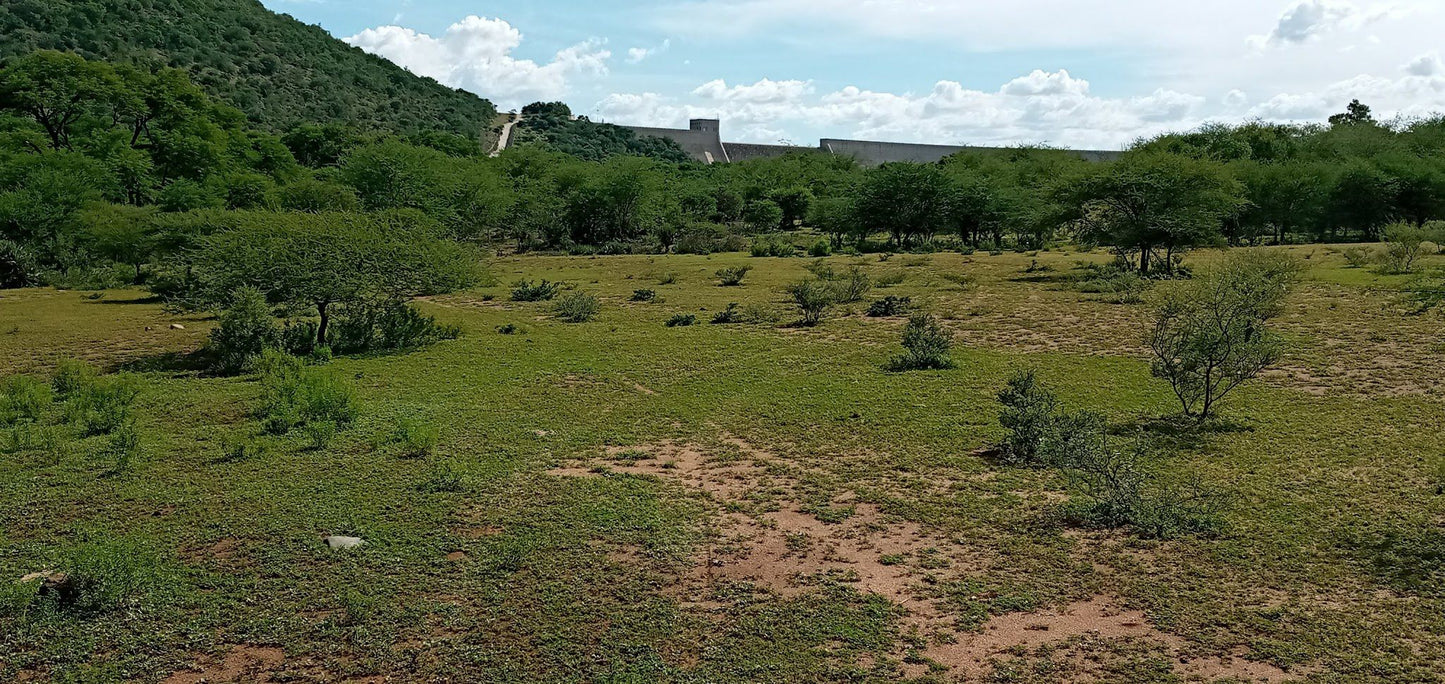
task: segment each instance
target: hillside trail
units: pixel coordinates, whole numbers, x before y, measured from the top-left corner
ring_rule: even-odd
[[[496,149],[491,152],[490,156],[496,158],[508,147],[512,133],[514,127],[524,119],[522,113],[514,113],[511,121],[505,124],[499,137]]]

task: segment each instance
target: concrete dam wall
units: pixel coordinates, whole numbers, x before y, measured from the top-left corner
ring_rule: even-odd
[[[724,163],[774,157],[794,152],[819,151],[828,154],[853,157],[863,166],[875,166],[892,162],[935,163],[953,154],[967,151],[990,152],[1004,152],[1007,148],[865,141],[837,139],[822,139],[818,147],[737,143],[722,142],[720,130],[720,121],[715,119],[693,119],[687,129],[673,129],[622,125],[640,135],[664,138],[675,141],[696,160],[705,163]],[[1062,150],[1076,154],[1087,161],[1100,162],[1116,159],[1121,153],[1116,151],[1078,150]]]

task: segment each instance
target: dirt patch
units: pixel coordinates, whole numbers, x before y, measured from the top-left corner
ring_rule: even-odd
[[[982,677],[994,672],[996,664],[1010,656],[1048,646],[1057,647],[1067,644],[1095,644],[1093,650],[1108,651],[1098,646],[1103,642],[1150,642],[1172,658],[1175,673],[1184,677],[1209,680],[1231,678],[1257,682],[1286,682],[1298,678],[1275,666],[1247,659],[1248,651],[1240,647],[1229,656],[1199,656],[1192,653],[1187,641],[1157,629],[1143,612],[1123,609],[1115,598],[1100,596],[1058,610],[1002,615],[990,620],[979,634],[961,635],[955,643],[931,643],[923,655],[955,672],[974,677]],[[1102,659],[1096,655],[1078,657],[1078,676],[1064,681],[1092,680],[1090,662],[1097,666]]]
[[[668,441],[644,447],[608,447],[604,462],[589,461],[551,470],[552,475],[575,477],[599,476],[609,472],[651,476],[671,480],[707,493],[719,501],[738,500],[759,485],[765,478],[764,468],[750,459],[723,459],[711,457],[697,447]]]
[[[202,666],[197,670],[177,672],[162,680],[163,684],[206,684],[220,682],[271,682],[270,675],[281,666],[285,659],[285,651],[279,648],[249,645],[239,645],[232,648],[221,661]]]
[[[445,559],[449,561],[456,562],[466,560],[468,557],[466,553],[461,551],[454,551],[446,555]]]

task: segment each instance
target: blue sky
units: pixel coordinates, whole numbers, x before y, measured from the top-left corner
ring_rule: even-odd
[[[492,99],[505,111],[538,99],[567,101],[576,112],[616,123],[681,126],[693,116],[722,117],[725,137],[740,141],[814,143],[822,136],[925,142],[1117,148],[1157,132],[1252,119],[1319,122],[1357,96],[1383,116],[1421,116],[1445,109],[1445,65],[1435,47],[1445,27],[1445,3],[1429,0],[1017,0],[1005,3],[970,0],[532,0],[523,2],[386,0],[262,0],[273,10],[287,13],[414,71]]]

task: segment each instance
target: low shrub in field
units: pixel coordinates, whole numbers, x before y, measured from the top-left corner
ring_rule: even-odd
[[[678,280],[678,274],[669,272],[661,274],[656,277],[656,281],[658,285],[663,286],[676,284]]]
[[[521,302],[528,302],[549,301],[555,298],[562,288],[562,284],[550,282],[545,279],[537,283],[525,280],[521,280],[514,284],[511,294],[511,300]]]
[[[950,356],[952,344],[951,336],[931,314],[920,313],[912,316],[905,328],[902,341],[904,353],[891,359],[887,366],[889,370],[896,372],[919,370],[932,370],[952,368],[954,364]]]
[[[260,371],[263,394],[260,416],[267,431],[273,434],[285,434],[296,428],[319,422],[331,422],[340,429],[350,425],[357,417],[359,412],[352,388],[333,373],[321,368],[308,367],[298,358],[277,351],[267,351],[257,364]]]
[[[1074,289],[1082,293],[1107,295],[1112,302],[1123,304],[1134,304],[1141,303],[1151,284],[1136,271],[1113,264],[1107,265],[1087,264],[1079,267],[1074,275]]]
[[[22,422],[38,423],[53,401],[52,387],[42,380],[29,376],[11,376],[0,383],[0,425],[12,425]]]
[[[782,320],[782,315],[780,311],[770,305],[759,302],[752,302],[742,306],[739,312],[739,320],[744,323],[761,324],[775,324]]]
[[[417,488],[421,491],[427,493],[459,493],[466,490],[466,479],[463,472],[449,461],[441,461],[432,464],[428,477]]]
[[[783,237],[770,235],[754,239],[750,247],[750,254],[754,257],[792,257],[796,251],[795,246]]]
[[[786,290],[787,295],[803,316],[800,324],[804,326],[814,326],[821,322],[828,309],[835,304],[835,291],[824,281],[813,279],[807,279],[789,285]]]
[[[975,288],[977,284],[977,279],[975,275],[964,273],[943,273],[939,276],[964,290],[971,290]]]
[[[140,440],[140,434],[134,422],[130,421],[119,427],[112,432],[105,449],[105,456],[112,461],[111,475],[123,475],[131,472],[142,455]]]
[[[335,353],[350,354],[420,348],[440,341],[456,339],[462,334],[459,326],[439,324],[434,317],[424,314],[412,305],[401,303],[391,303],[373,307],[349,308],[340,314],[328,335],[328,345]],[[296,353],[301,350],[287,350]]]
[[[872,280],[860,267],[854,266],[844,273],[836,276],[831,283],[834,293],[834,298],[837,303],[848,304],[861,301],[872,288]]]
[[[1111,444],[1101,429],[1102,419],[1088,417],[1080,423],[1098,431],[1097,436],[1080,437],[1060,444],[1052,458],[1068,475],[1075,488],[1082,491],[1082,497],[1071,501],[1065,511],[1066,519],[1083,526],[1107,528],[1128,527],[1141,536],[1156,538],[1172,538],[1188,534],[1215,535],[1222,529],[1221,514],[1225,500],[1220,494],[1196,484],[1189,487],[1170,487],[1161,485],[1147,469],[1150,451],[1148,444],[1141,438],[1122,448]]]
[[[593,320],[600,311],[600,302],[596,297],[590,294],[579,292],[574,292],[566,295],[557,300],[554,306],[554,315],[560,320],[570,323],[584,323]]]
[[[745,277],[753,268],[749,266],[741,266],[739,267],[728,267],[717,270],[715,276],[719,279],[720,285],[725,287],[740,286]]]
[[[265,349],[279,347],[282,342],[282,332],[275,322],[271,308],[260,290],[246,286],[233,293],[231,307],[220,315],[218,326],[211,331],[206,349],[215,371],[226,374],[240,373],[249,368],[261,355]],[[311,340],[315,340],[314,331]]]
[[[809,255],[815,257],[828,257],[833,253],[832,244],[827,240],[819,240],[809,247]]]
[[[651,302],[655,301],[657,297],[655,291],[651,289],[636,289],[630,299],[633,302]]]
[[[711,320],[712,324],[733,324],[740,323],[744,321],[743,313],[738,303],[730,303],[726,309],[715,314]]]
[[[697,324],[697,317],[693,314],[686,314],[680,313],[674,315],[665,322],[666,327],[687,327]]]
[[[63,359],[58,364],[51,377],[51,386],[57,396],[62,400],[67,399],[92,385],[98,376],[96,369],[85,362],[74,359]]]
[[[405,415],[398,418],[393,435],[393,440],[401,448],[401,455],[405,458],[422,458],[430,455],[440,442],[440,428],[433,422],[412,415]]]
[[[133,607],[155,594],[167,584],[171,577],[158,555],[148,547],[132,540],[106,535],[97,535],[78,543],[65,554],[57,572],[17,585],[18,591],[7,600],[11,611],[47,608],[78,617],[92,617]]]
[[[874,285],[880,288],[890,288],[902,284],[907,279],[907,274],[902,271],[891,271],[878,275],[873,279]]]
[[[78,425],[86,436],[109,434],[127,423],[131,416],[131,407],[140,392],[139,382],[132,376],[125,373],[115,376],[97,377],[80,390],[70,393],[64,408],[66,421]]]
[[[1363,268],[1369,265],[1373,258],[1371,252],[1365,249],[1354,247],[1344,249],[1341,253],[1346,262],[1347,266],[1351,268]]]
[[[1431,238],[1426,230],[1407,223],[1397,223],[1386,227],[1383,232],[1387,244],[1384,251],[1380,254],[1381,272],[1388,274],[1402,274],[1414,272],[1416,263],[1425,252],[1424,244]]]
[[[1044,448],[1052,438],[1058,422],[1059,403],[1054,395],[1037,381],[1034,371],[1018,371],[1009,380],[1004,390],[1000,392],[997,398],[1002,407],[999,414],[999,421],[1008,433],[999,450],[1004,461],[1011,464],[1036,464],[1041,461]]]
[[[908,297],[897,297],[891,295],[871,303],[867,313],[868,317],[895,317],[907,314],[912,310],[912,300]]]

